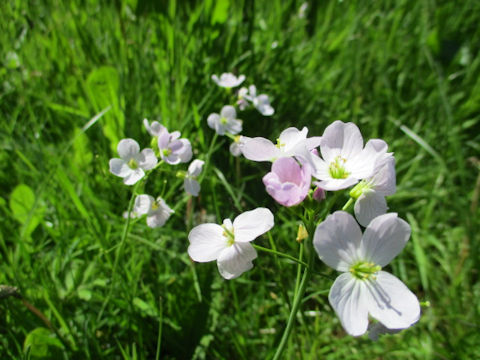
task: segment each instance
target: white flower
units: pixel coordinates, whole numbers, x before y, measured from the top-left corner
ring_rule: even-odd
[[[329,300],[347,333],[354,336],[360,336],[367,331],[369,315],[377,320],[389,329],[404,329],[418,321],[420,314],[420,306],[417,298],[398,278],[380,269],[385,266],[403,249],[410,235],[411,230],[409,225],[394,213],[385,214],[374,219],[368,226],[362,236],[360,228],[351,215],[342,211],[337,211],[320,224],[315,231],[313,243],[316,251],[323,262],[344,274],[338,276],[330,290]]]
[[[138,143],[132,139],[122,139],[117,146],[117,150],[120,158],[112,158],[109,162],[109,169],[112,174],[124,178],[124,183],[127,185],[133,185],[145,175],[145,170],[149,170],[154,168],[158,161],[152,149],[147,148],[141,151]]]
[[[232,142],[229,148],[231,154],[236,157],[241,155],[242,154],[242,150],[246,140],[251,139],[248,137],[240,135],[239,135],[235,137],[234,142]]]
[[[362,226],[367,226],[374,218],[387,212],[388,208],[386,203],[385,196],[393,195],[396,190],[395,160],[391,153],[386,152],[387,146],[385,142],[379,139],[370,141],[378,150],[378,156],[373,175],[359,182],[350,192],[350,196],[356,199],[354,209],[357,220]]]
[[[162,130],[163,131],[167,129],[157,121],[153,121],[150,125],[148,119],[144,119],[143,121],[148,133],[152,136],[157,137],[161,134]]]
[[[204,165],[204,161],[198,159],[194,159],[196,160],[192,161],[188,168],[188,170],[184,180],[184,187],[185,191],[193,196],[198,196],[200,189],[200,185],[196,179],[200,174]]]
[[[170,134],[166,128],[162,126],[162,129],[160,129],[158,134],[157,139],[160,156],[163,160],[169,164],[174,165],[181,163],[185,163],[190,161],[192,157],[192,151],[190,142],[188,139],[182,138],[179,139],[180,135],[180,131],[175,131]]]
[[[174,212],[165,202],[160,196],[155,200],[152,196],[144,194],[137,196],[135,200],[134,209],[134,213],[138,216],[147,215],[146,221],[148,226],[152,228],[159,227],[163,226],[170,216]]]
[[[220,135],[225,135],[227,132],[234,135],[242,131],[242,121],[236,118],[236,111],[234,107],[229,105],[227,105],[222,108],[220,115],[216,113],[213,113],[208,116],[207,120],[209,127],[213,129]]]
[[[257,91],[255,85],[251,85],[248,89],[243,87],[239,90],[238,97],[239,99],[237,103],[239,106],[240,110],[244,110],[248,105],[248,101],[252,103],[255,108],[264,116],[269,116],[273,115],[274,111],[273,107],[270,105],[270,101],[268,95],[264,94],[257,95]]]
[[[238,77],[231,73],[222,73],[219,79],[217,75],[212,75],[212,79],[218,86],[227,88],[231,88],[239,86],[245,79],[245,75],[241,75]]]
[[[310,163],[314,170],[313,176],[323,181],[314,184],[328,191],[332,191],[344,189],[357,183],[360,179],[364,179],[369,177],[373,174],[379,153],[374,144],[376,140],[369,141],[363,149],[363,139],[357,126],[353,123],[347,123],[337,120],[327,127],[325,130],[320,143],[320,148],[323,159],[313,155],[310,158]]]
[[[277,145],[273,144],[270,140],[260,137],[251,138],[246,140],[242,149],[243,155],[248,159],[254,161],[273,161],[279,158],[284,157],[299,156],[304,157],[307,152],[320,144],[321,138],[319,137],[315,137],[307,138],[308,128],[304,127],[301,131],[293,127],[284,129],[277,140]]]
[[[250,242],[262,234],[270,230],[274,224],[274,220],[272,212],[265,208],[259,208],[242,213],[234,219],[233,224],[230,219],[225,219],[222,225],[210,223],[199,225],[192,229],[188,236],[190,243],[188,250],[189,255],[194,261],[201,262],[206,262],[217,260],[218,269],[221,275],[226,279],[232,279],[237,277],[246,271],[250,270],[253,266],[252,260],[256,258],[257,254]]]

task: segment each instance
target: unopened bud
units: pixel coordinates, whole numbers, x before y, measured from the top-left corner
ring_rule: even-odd
[[[322,189],[318,187],[314,190],[313,197],[313,199],[319,202],[323,201],[325,198],[325,191]]]
[[[298,228],[297,236],[296,241],[299,242],[300,242],[305,239],[308,238],[308,233],[304,225],[300,224]]]

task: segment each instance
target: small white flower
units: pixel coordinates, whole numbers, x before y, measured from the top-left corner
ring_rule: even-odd
[[[380,269],[385,266],[403,249],[410,235],[411,230],[409,225],[394,213],[385,214],[373,219],[364,232],[363,237],[359,226],[351,215],[342,211],[338,211],[328,217],[316,229],[313,242],[316,252],[324,263],[337,270],[343,272],[335,281],[330,290],[329,300],[347,333],[354,336],[359,336],[367,332],[369,315],[377,320],[389,329],[404,329],[418,321],[420,314],[420,305],[417,298],[398,278]]]
[[[220,115],[216,113],[213,113],[208,116],[207,121],[209,127],[213,129],[220,135],[225,135],[225,133],[229,133],[235,135],[242,131],[242,121],[236,118],[236,111],[234,107],[229,105],[227,105],[222,108]]]
[[[163,127],[160,131],[157,137],[158,145],[160,156],[165,162],[171,165],[176,165],[180,163],[185,163],[190,161],[192,157],[192,153],[191,144],[189,140],[184,138],[180,138],[180,131],[174,131],[171,133],[168,132],[167,128]]]
[[[188,170],[184,180],[184,187],[185,191],[193,196],[198,196],[200,189],[200,185],[196,179],[201,173],[204,163],[204,161],[198,159],[194,159],[196,160],[192,161],[188,168]]]
[[[193,260],[199,262],[208,262],[217,260],[218,269],[222,277],[226,279],[232,279],[239,276],[253,267],[252,261],[257,257],[256,249],[249,243],[272,228],[274,224],[274,217],[270,210],[263,208],[259,208],[245,212],[236,217],[233,222],[229,219],[225,219],[221,225],[211,223],[203,224],[197,226],[191,230],[188,237],[190,242],[188,249],[188,253]]]
[[[212,75],[212,79],[218,86],[227,88],[231,88],[239,86],[245,79],[245,75],[241,75],[238,77],[231,73],[225,73],[221,74],[220,78],[216,75]]]
[[[277,140],[277,144],[273,144],[270,140],[260,137],[250,138],[246,140],[242,149],[243,155],[248,159],[254,161],[273,161],[279,158],[284,157],[298,156],[304,158],[305,154],[319,145],[321,140],[321,137],[315,137],[307,138],[308,128],[304,127],[301,131],[293,127],[284,129]]]
[[[274,110],[270,103],[269,97],[265,94],[261,94],[257,96],[257,91],[255,85],[251,85],[248,89],[243,87],[239,90],[237,103],[239,106],[240,110],[244,110],[248,106],[248,102],[251,102],[256,109],[264,116],[270,116],[274,114]]]
[[[151,136],[158,137],[162,132],[163,131],[167,129],[157,121],[153,121],[150,125],[148,119],[144,119],[143,121],[146,128],[148,132]]]
[[[354,123],[347,123],[337,120],[327,127],[325,130],[320,143],[320,149],[323,159],[311,154],[310,160],[310,164],[314,169],[313,176],[322,181],[314,183],[328,192],[347,188],[355,184],[360,180],[372,176],[379,153],[373,144],[376,140],[370,140],[363,148],[363,139],[359,129]]]
[[[250,138],[245,136],[239,135],[237,136],[236,136],[234,140],[231,144],[229,148],[231,154],[236,157],[240,156],[242,154],[242,150],[245,143]]]
[[[138,216],[147,215],[146,221],[148,226],[152,228],[159,227],[163,226],[170,216],[174,212],[165,202],[160,196],[155,200],[152,196],[144,194],[137,196],[135,200],[134,209],[134,213]]]
[[[152,149],[147,148],[141,151],[138,143],[132,139],[122,139],[117,146],[117,151],[121,158],[112,158],[109,162],[109,169],[112,174],[124,178],[124,183],[127,185],[133,185],[145,175],[145,171],[152,169],[156,166],[158,161]]]

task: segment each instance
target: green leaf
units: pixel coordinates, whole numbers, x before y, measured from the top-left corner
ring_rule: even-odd
[[[47,358],[51,359],[56,358],[56,356],[60,355],[58,350],[64,348],[63,344],[59,340],[54,333],[47,329],[42,327],[39,327],[30,332],[26,337],[24,343],[24,352],[30,351],[30,356],[34,358]]]
[[[44,210],[35,206],[35,195],[32,189],[28,186],[24,184],[19,184],[12,192],[10,196],[9,205],[14,218],[21,223],[24,227],[22,230],[24,236],[28,237],[35,229],[42,220]]]

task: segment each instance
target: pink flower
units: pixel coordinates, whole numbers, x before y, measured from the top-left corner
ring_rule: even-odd
[[[311,182],[311,167],[307,164],[301,166],[292,157],[285,157],[277,160],[272,164],[272,171],[263,177],[263,181],[266,187],[267,192],[279,203],[288,207],[296,205],[303,201],[309,190]]]

